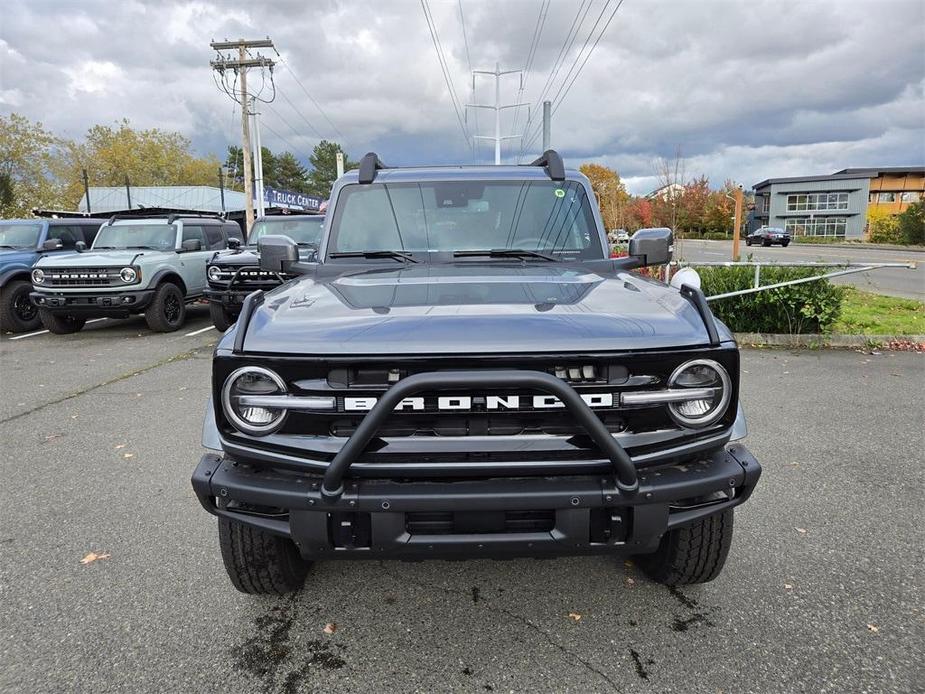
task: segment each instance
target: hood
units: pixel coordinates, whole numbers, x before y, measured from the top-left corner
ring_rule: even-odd
[[[463,263],[456,265],[425,265],[364,271],[322,280],[306,277],[269,292],[248,323],[244,351],[314,355],[552,353],[671,348],[709,344],[707,332],[695,308],[676,290],[627,272],[606,277],[576,265]],[[720,325],[721,339],[732,338]],[[233,339],[233,331],[226,336],[226,345]]]
[[[38,254],[34,249],[0,249],[0,270],[3,270],[6,266],[13,265],[22,265],[31,266],[35,261]]]
[[[90,251],[59,254],[42,258],[35,266],[40,267],[94,267],[123,266],[132,264],[134,258],[136,265],[142,262],[144,257],[165,255],[165,251],[139,250],[102,250],[100,251]]]

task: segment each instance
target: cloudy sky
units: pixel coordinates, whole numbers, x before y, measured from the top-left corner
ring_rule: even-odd
[[[553,0],[548,5],[540,0],[429,0],[429,6],[459,102],[494,101],[493,79],[482,78],[473,96],[468,69],[522,69],[530,63],[522,95],[517,74],[503,79],[502,102],[538,102],[546,84],[554,107],[553,144],[573,166],[590,159],[616,167],[633,193],[644,193],[656,186],[655,161],[681,150],[688,176],[704,173],[718,186],[727,176],[749,186],[767,177],[824,173],[849,166],[925,164],[925,2],[921,0],[762,1],[674,0],[625,0],[592,51],[618,0]],[[282,57],[275,71],[276,101],[261,108],[264,144],[274,150],[288,149],[304,160],[320,136],[341,141],[354,159],[371,148],[390,164],[490,161],[489,142],[474,151],[456,116],[421,3],[417,0],[361,1],[121,0],[2,0],[0,11],[0,113],[20,112],[64,136],[79,137],[89,126],[129,118],[135,126],[177,130],[190,137],[197,152],[222,154],[227,144],[240,142],[240,112],[212,80],[210,39],[271,37]],[[467,136],[494,134],[491,113],[469,111]],[[527,127],[526,109],[505,111],[502,132],[519,134]],[[505,141],[505,160],[517,161],[520,139]],[[522,157],[540,149],[537,138]],[[252,70],[250,80],[260,86],[260,74]]]

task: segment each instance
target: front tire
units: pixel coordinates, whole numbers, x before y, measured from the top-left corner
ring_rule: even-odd
[[[41,324],[41,320],[39,316],[37,307],[32,304],[29,296],[32,286],[30,282],[25,280],[16,280],[8,283],[4,288],[0,289],[0,330],[15,332],[25,332],[37,330]]]
[[[748,247],[752,246],[752,241],[750,238],[746,238],[746,244]]]
[[[156,332],[170,332],[175,331],[181,327],[185,321],[185,298],[180,288],[172,283],[166,282],[157,287],[151,304],[145,312],[145,319],[150,329]]]
[[[655,553],[635,556],[635,561],[642,571],[653,581],[671,586],[675,586],[709,582],[719,575],[725,563],[732,542],[734,514],[732,508],[723,512],[706,518],[691,525],[678,528],[665,533]]]
[[[219,539],[223,563],[231,582],[238,591],[249,594],[284,594],[302,589],[311,562],[302,559],[293,541],[223,518],[218,518]]]
[[[786,241],[781,243],[782,247],[784,248],[788,247],[790,242],[788,241]]]
[[[84,326],[86,322],[86,318],[62,314],[56,314],[47,309],[39,308],[39,317],[42,324],[50,333],[62,335],[79,332]]]
[[[236,320],[236,316],[232,315],[222,304],[218,303],[210,302],[209,306],[211,319],[215,328],[219,331],[224,333]]]

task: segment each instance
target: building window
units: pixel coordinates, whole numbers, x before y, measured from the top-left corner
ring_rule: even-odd
[[[911,203],[918,202],[921,198],[921,193],[917,191],[909,191],[901,193],[901,202],[906,203]]]
[[[848,209],[848,192],[819,192],[821,193],[797,194],[792,194],[787,196],[787,211],[793,211],[828,210],[844,210]]]
[[[882,203],[889,202],[895,202],[895,193],[891,192],[880,192],[878,196],[878,202]]]
[[[804,217],[802,218],[790,218],[785,221],[785,229],[794,236],[844,237],[846,232],[846,217]]]

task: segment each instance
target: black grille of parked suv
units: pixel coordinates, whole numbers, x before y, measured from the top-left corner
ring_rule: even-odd
[[[44,281],[41,286],[71,286],[88,287],[115,286],[125,284],[119,275],[123,266],[118,267],[74,268],[59,268],[49,269],[44,272]]]

